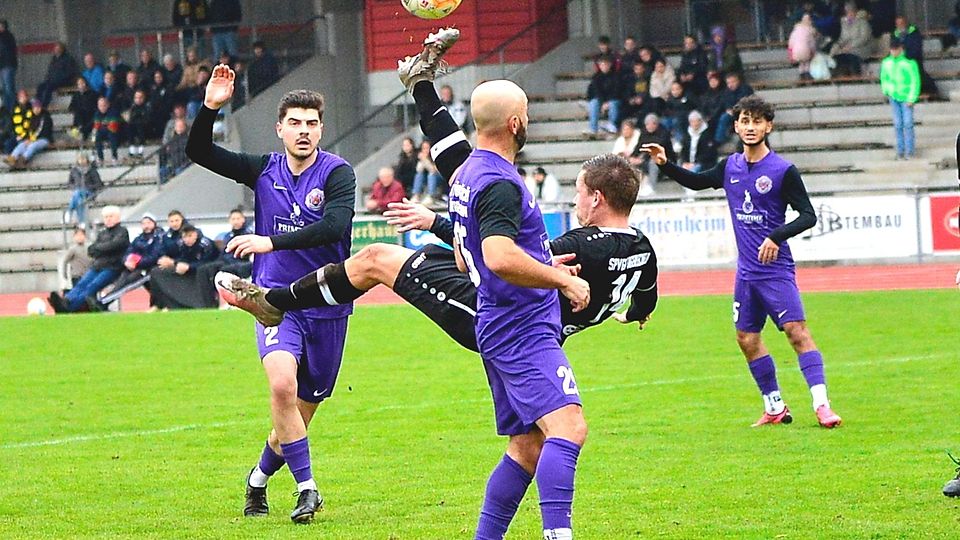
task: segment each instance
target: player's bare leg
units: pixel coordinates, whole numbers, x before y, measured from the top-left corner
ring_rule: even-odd
[[[760,333],[752,332],[746,332],[737,330],[737,342],[748,363],[748,367],[761,392],[764,404],[764,413],[751,427],[756,427],[768,424],[789,424],[793,420],[788,407],[781,398],[774,363],[767,349],[762,341]]]
[[[824,372],[823,359],[813,340],[805,321],[794,321],[783,324],[783,329],[791,345],[797,354],[799,366],[810,389],[813,407],[820,425],[827,428],[838,427],[843,420],[831,409],[827,395]]]
[[[392,289],[396,280],[404,264],[415,252],[399,245],[376,243],[365,247],[355,255],[347,259],[344,264],[347,278],[353,287],[360,290],[368,291],[380,283]]]

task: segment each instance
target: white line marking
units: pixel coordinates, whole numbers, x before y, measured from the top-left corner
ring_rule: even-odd
[[[158,435],[194,430],[211,429],[265,421],[261,419],[249,419],[205,424],[191,424],[152,430],[122,431],[99,434],[80,435],[48,440],[11,443],[0,445],[0,449],[23,448],[60,445],[73,443],[122,438]]]

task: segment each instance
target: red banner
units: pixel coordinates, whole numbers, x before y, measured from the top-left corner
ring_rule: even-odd
[[[960,250],[960,196],[930,196],[930,202],[932,234],[934,251],[953,251]]]

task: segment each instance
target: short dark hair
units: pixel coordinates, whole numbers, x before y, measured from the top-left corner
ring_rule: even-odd
[[[254,49],[258,48],[265,49],[266,47],[264,41],[260,40],[256,40],[252,45],[253,50]]]
[[[239,214],[245,217],[244,211],[242,207],[237,207],[232,209],[231,209],[228,215]]]
[[[733,107],[731,113],[733,120],[737,121],[743,112],[754,118],[762,117],[768,121],[774,121],[775,114],[773,106],[758,95],[754,94],[740,99]]]
[[[174,209],[169,212],[167,216],[169,219],[169,217],[178,216],[182,218],[184,218],[184,216],[182,212],[178,210]]]
[[[197,233],[200,231],[192,224],[186,222],[180,230],[181,236],[185,236],[186,234],[193,233]]]
[[[640,185],[640,179],[638,171],[623,157],[616,154],[609,153],[596,156],[585,162],[580,169],[584,172],[583,180],[588,189],[601,192],[612,209],[621,214],[628,215],[636,201],[637,195]]]
[[[204,65],[200,65],[197,69],[198,73],[199,72],[211,73],[211,69],[208,66]]]
[[[602,35],[598,38],[598,43],[603,44],[607,44],[608,46],[611,42],[611,41],[609,37],[610,36]]]
[[[313,109],[318,111],[319,115],[319,120],[322,122],[325,104],[323,95],[318,92],[304,89],[287,92],[280,101],[278,108],[278,121],[282,122],[289,108],[294,108]]]

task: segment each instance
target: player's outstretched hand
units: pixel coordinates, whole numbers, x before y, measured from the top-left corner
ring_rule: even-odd
[[[586,308],[590,301],[590,291],[588,282],[576,276],[569,276],[566,285],[560,289],[561,293],[571,301],[572,312],[578,312]]]
[[[428,230],[433,226],[437,214],[422,204],[413,203],[405,197],[402,202],[388,203],[388,210],[383,213],[383,216],[387,218],[387,223],[396,226],[399,233],[406,232],[410,230]]]
[[[237,236],[230,240],[226,248],[226,252],[233,253],[238,258],[244,258],[252,254],[261,254],[273,251],[273,245],[272,241],[269,237],[250,234]]]
[[[571,265],[566,264],[572,261],[578,256],[574,253],[555,255],[551,258],[551,265],[555,268],[557,268],[573,276],[578,276],[581,270],[581,264]]]
[[[206,87],[204,101],[204,105],[208,108],[217,110],[232,97],[234,90],[235,72],[228,66],[224,64],[219,64],[214,67]]]
[[[628,324],[634,322],[627,319],[626,313],[617,313],[615,312],[612,316],[613,319],[622,324]],[[644,330],[644,326],[650,319],[649,315],[636,322],[637,322],[640,330]]]
[[[654,143],[647,143],[642,145],[638,152],[649,154],[656,164],[661,165],[665,164],[667,160],[665,149],[661,145]]]
[[[758,259],[761,264],[770,264],[777,260],[779,250],[779,246],[769,238],[766,238],[759,248],[758,251]]]

